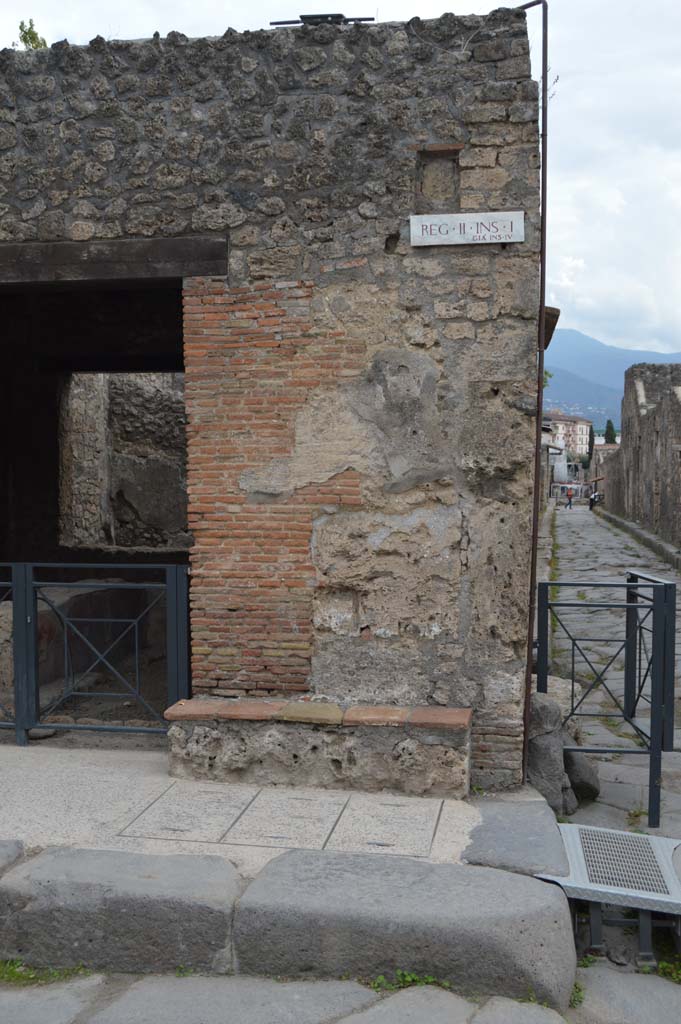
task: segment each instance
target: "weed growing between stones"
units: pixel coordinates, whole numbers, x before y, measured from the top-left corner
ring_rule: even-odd
[[[657,961],[657,975],[681,986],[681,953],[677,952],[671,935],[665,934],[658,930],[655,936],[655,946]]]
[[[536,994],[533,989],[530,989],[528,996],[524,999],[517,1000],[521,1003],[527,1003],[535,1005],[539,1005],[545,1008],[549,1008],[549,1005],[547,1001],[540,1003],[537,998]]]
[[[641,820],[646,813],[645,809],[640,806],[631,809],[627,813],[627,821],[629,826],[633,828],[640,826]]]
[[[194,974],[194,969],[183,965],[178,965],[175,969],[175,973],[176,977],[185,977],[190,976]]]
[[[82,965],[77,967],[61,969],[32,967],[19,960],[5,960],[0,962],[0,984],[23,986],[51,984],[72,979],[77,976],[84,976],[92,973]]]
[[[585,993],[584,986],[579,982],[575,982],[570,999],[569,1004],[571,1008],[577,1008],[583,1004]]]
[[[415,973],[403,970],[396,970],[394,980],[389,980],[383,975],[379,975],[375,979],[363,982],[376,992],[391,992],[410,987],[435,986],[445,989],[451,989],[450,982],[438,979],[430,975],[419,975]]]

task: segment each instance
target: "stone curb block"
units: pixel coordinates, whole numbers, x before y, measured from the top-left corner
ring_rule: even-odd
[[[673,544],[646,530],[638,524],[622,518],[604,508],[596,508],[597,515],[621,530],[629,534],[675,568],[681,571],[681,551]]]
[[[439,865],[384,855],[363,855],[292,851],[271,862],[245,892],[237,908],[234,929],[235,962],[238,973],[301,977],[373,977],[404,969],[450,981],[457,990],[470,995],[494,994],[523,999],[532,997],[562,1009],[568,1004],[575,977],[576,958],[568,903],[560,888],[508,872],[465,865]]]
[[[469,844],[463,851],[462,858],[467,864],[490,867],[532,876],[540,874],[569,875],[569,865],[555,815],[543,798],[527,799],[520,802],[489,797],[469,802],[480,813],[481,821],[471,832]]]
[[[233,908],[243,886],[234,866],[216,856],[152,855],[121,852],[63,848],[47,850],[7,871],[0,881],[0,958],[19,958],[37,966],[65,967],[83,964],[91,968],[125,972],[173,971],[180,965],[198,970],[224,972],[230,969]]]

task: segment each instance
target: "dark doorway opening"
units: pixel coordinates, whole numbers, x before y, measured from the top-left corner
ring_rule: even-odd
[[[170,569],[187,565],[190,538],[186,524],[181,279],[11,286],[0,291],[3,370],[0,381],[4,442],[0,450],[0,561],[6,583],[0,614],[0,656],[14,663],[0,672],[0,685],[15,692],[0,693],[0,719],[20,718],[18,734],[39,723],[65,728],[160,728],[163,708],[188,691],[186,639],[186,569],[183,584]],[[34,630],[17,646],[16,611],[16,580],[26,571],[22,608]]]

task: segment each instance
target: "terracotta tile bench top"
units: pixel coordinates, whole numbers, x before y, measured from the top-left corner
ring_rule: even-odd
[[[469,729],[473,709],[444,707],[437,705],[402,707],[390,705],[356,705],[344,709],[338,704],[319,701],[255,700],[244,699],[193,698],[179,701],[165,711],[165,718],[170,722],[181,722],[214,720],[281,721],[339,726],[402,726],[456,730]]]

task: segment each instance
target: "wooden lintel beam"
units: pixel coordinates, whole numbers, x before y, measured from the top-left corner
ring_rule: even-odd
[[[95,241],[25,242],[0,244],[0,286],[68,282],[153,279],[174,279],[186,277],[227,276],[227,241],[224,236],[201,235],[167,238],[99,240]]]

